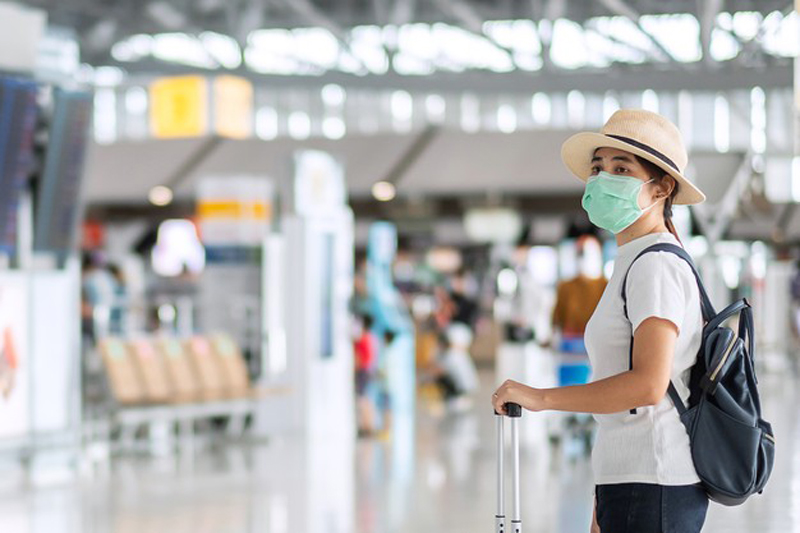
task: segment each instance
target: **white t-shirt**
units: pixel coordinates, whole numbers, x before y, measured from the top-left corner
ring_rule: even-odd
[[[593,369],[593,380],[599,380],[628,371],[631,334],[646,318],[657,317],[673,322],[679,328],[672,369],[672,380],[684,402],[688,399],[689,368],[694,364],[701,342],[703,321],[697,284],[689,265],[679,257],[668,252],[651,252],[641,257],[632,267],[627,282],[627,295],[629,322],[624,316],[621,286],[625,274],[632,262],[642,250],[656,243],[680,244],[671,233],[657,233],[644,236],[619,247],[613,274],[593,315],[586,328],[585,341]],[[666,485],[687,485],[699,482],[691,457],[688,435],[670,398],[667,394],[656,406],[638,407],[635,415],[628,411],[606,415],[594,415],[599,427],[592,460],[596,484],[647,483]]]

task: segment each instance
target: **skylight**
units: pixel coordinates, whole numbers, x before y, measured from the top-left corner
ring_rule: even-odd
[[[352,28],[343,35],[334,35],[326,28],[262,29],[251,32],[242,50],[235,39],[218,33],[206,32],[196,35],[177,33],[132,36],[113,45],[112,56],[120,62],[135,62],[148,57],[210,70],[222,69],[235,70],[243,65],[256,72],[277,75],[322,75],[328,72],[382,75],[392,71],[401,75],[420,76],[443,72],[485,71],[502,73],[516,70],[533,71],[540,69],[547,59],[561,69],[602,68],[616,63],[635,64],[650,62],[692,63],[703,59],[699,22],[692,14],[643,15],[637,21],[621,16],[594,17],[582,24],[566,19],[535,22],[527,19],[486,21],[476,32],[444,23],[414,23],[397,26],[364,25]],[[712,60],[725,61],[735,58],[747,42],[755,40],[771,55],[792,58],[800,53],[800,42],[797,38],[800,22],[796,13],[786,16],[776,11],[765,17],[756,12],[719,13],[712,31],[709,51]],[[543,58],[543,50],[549,50],[549,58]]]

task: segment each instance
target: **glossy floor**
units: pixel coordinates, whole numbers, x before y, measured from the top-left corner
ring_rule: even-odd
[[[440,414],[422,401],[414,423],[404,425],[402,420],[389,440],[316,443],[278,441],[263,445],[222,445],[196,453],[157,459],[119,459],[77,480],[34,486],[22,484],[8,475],[0,479],[0,533],[368,533],[421,532],[484,533],[492,530],[495,501],[495,423],[486,406],[478,405],[469,413],[451,417]],[[800,405],[796,379],[785,377],[762,378],[766,411],[775,422],[779,453],[774,476],[765,494],[738,508],[730,509],[712,505],[705,531],[723,533],[800,533]],[[587,532],[591,497],[591,472],[579,440],[574,440],[557,452],[536,438],[526,442],[522,460],[524,532]],[[492,375],[482,375],[486,390],[490,390]]]

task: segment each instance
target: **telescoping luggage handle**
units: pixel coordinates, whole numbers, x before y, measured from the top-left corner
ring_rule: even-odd
[[[505,417],[496,412],[497,444],[497,508],[495,520],[495,533],[522,533],[520,498],[519,436],[518,419],[522,414],[521,405],[513,403],[506,403],[505,408],[507,415],[511,420],[512,458],[512,492],[513,504],[511,520],[511,530],[507,532],[505,528],[505,505],[504,456],[505,442],[504,421]]]

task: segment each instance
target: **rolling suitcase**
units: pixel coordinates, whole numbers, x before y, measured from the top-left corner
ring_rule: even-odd
[[[520,497],[519,431],[518,419],[521,417],[522,411],[520,404],[509,403],[505,406],[511,426],[512,452],[512,497],[513,503],[510,527],[508,531],[505,526],[505,481],[504,477],[505,463],[504,459],[505,451],[505,416],[501,416],[496,413],[497,443],[497,508],[495,520],[495,533],[522,533],[522,527]]]

